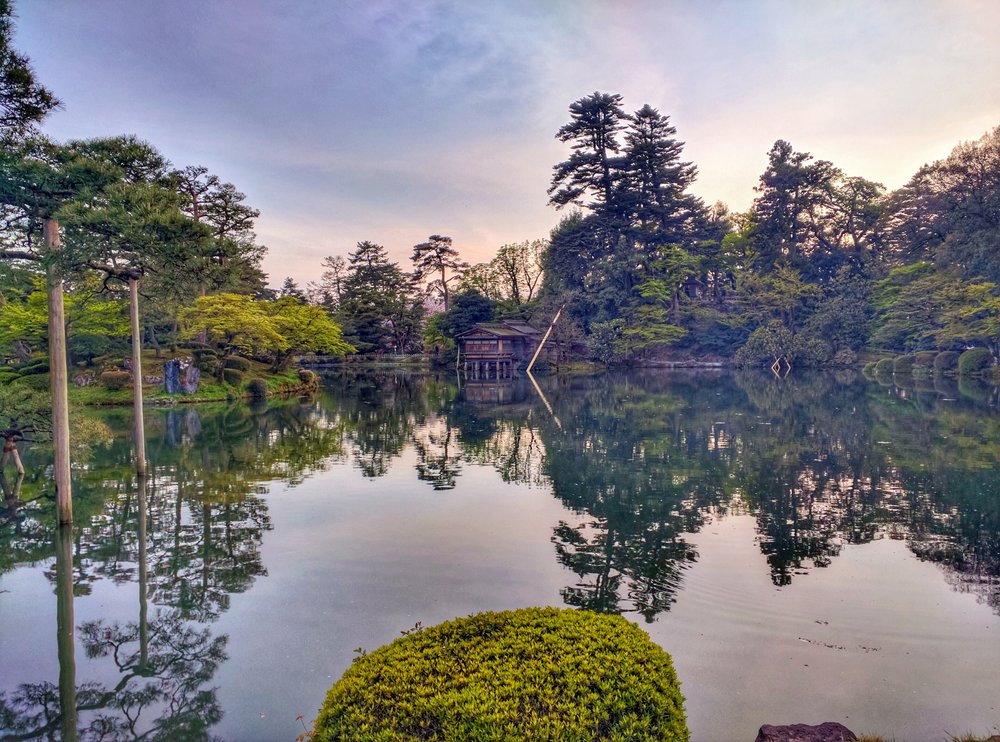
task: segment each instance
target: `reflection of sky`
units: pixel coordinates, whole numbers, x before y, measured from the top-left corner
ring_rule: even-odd
[[[853,173],[898,187],[922,164],[1000,123],[1000,48],[995,43],[1000,5],[990,0],[924,0],[771,2],[529,2],[470,3],[427,0],[342,0],[338,3],[180,0],[164,3],[113,0],[21,2],[16,45],[32,58],[40,78],[64,100],[66,109],[50,118],[47,131],[58,138],[134,133],[156,144],[176,165],[203,164],[237,185],[262,212],[257,231],[271,250],[265,266],[275,285],[289,272],[301,283],[315,276],[325,254],[345,254],[362,238],[383,242],[396,260],[407,260],[410,247],[433,233],[448,233],[472,261],[487,259],[501,243],[544,236],[559,217],[544,204],[552,165],[569,153],[552,135],[567,118],[568,103],[594,90],[621,92],[630,110],[648,102],[670,115],[700,172],[698,195],[745,209],[774,139],[782,138]]]

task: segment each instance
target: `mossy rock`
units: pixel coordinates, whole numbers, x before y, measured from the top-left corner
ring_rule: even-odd
[[[986,372],[993,364],[993,357],[989,350],[985,348],[972,348],[962,353],[959,358],[958,363],[958,372],[960,376],[965,376],[980,375]]]
[[[314,731],[314,740],[370,739],[384,740],[689,740],[680,688],[669,655],[651,641],[643,631],[622,617],[566,609],[529,608],[514,611],[483,613],[451,621],[407,635],[356,660],[327,694]]]
[[[934,370],[936,374],[952,375],[957,373],[958,367],[958,361],[961,354],[956,351],[942,351],[935,356],[934,365]]]

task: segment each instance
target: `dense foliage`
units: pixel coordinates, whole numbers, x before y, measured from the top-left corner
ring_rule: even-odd
[[[329,692],[316,725],[314,739],[543,740],[688,740],[683,701],[669,656],[635,626],[621,617],[550,608],[532,608],[496,613],[482,613],[413,632],[355,661]]]

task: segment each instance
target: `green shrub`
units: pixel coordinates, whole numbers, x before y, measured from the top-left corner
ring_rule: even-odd
[[[354,739],[409,740],[688,740],[682,695],[668,654],[654,644],[642,630],[621,617],[567,609],[529,608],[499,613],[482,613],[413,632],[355,661],[328,693],[316,724],[314,740]]]
[[[921,351],[914,354],[914,368],[933,368],[935,360],[938,354],[936,351]]]
[[[252,399],[266,399],[268,392],[266,383],[263,379],[255,378],[249,381],[247,388]]]
[[[868,362],[863,366],[862,373],[866,378],[870,378],[874,376],[876,372],[876,362]]]
[[[101,373],[99,378],[103,386],[107,389],[113,391],[120,390],[128,386],[132,380],[132,373],[122,370],[108,370]]]
[[[225,361],[225,368],[235,369],[245,373],[251,369],[252,365],[249,360],[238,356],[234,356]]]
[[[49,373],[50,369],[48,360],[36,360],[23,365],[18,370],[21,376],[25,376]]]
[[[894,359],[888,358],[884,358],[875,363],[875,373],[878,375],[891,375],[894,367]]]
[[[48,392],[50,385],[50,375],[46,373],[44,374],[36,374],[19,378],[17,382],[32,390],[43,392]]]
[[[302,383],[311,385],[317,383],[318,377],[316,373],[310,370],[302,368],[298,368],[298,377]]]
[[[12,372],[4,371],[0,373],[0,384],[6,384],[11,382],[19,378],[19,374]]]
[[[231,368],[223,368],[223,380],[233,386],[238,386],[244,382],[244,375],[242,371]]]
[[[911,354],[897,356],[893,361],[893,373],[900,375],[912,375],[915,357]]]
[[[992,355],[988,349],[984,348],[973,348],[962,353],[959,358],[958,363],[958,373],[963,376],[974,375],[978,375],[988,370],[993,364],[993,360]]]
[[[958,361],[961,354],[956,351],[942,351],[935,356],[934,363],[934,369],[935,373],[952,375],[958,372]]]

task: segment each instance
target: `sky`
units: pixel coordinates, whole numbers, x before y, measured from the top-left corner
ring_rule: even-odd
[[[750,206],[771,145],[780,138],[853,174],[899,188],[923,164],[945,157],[958,142],[977,139],[1000,124],[1000,0],[15,0],[17,49],[30,57],[37,75],[65,104],[45,121],[44,132],[58,140],[133,134],[155,145],[175,166],[202,165],[238,188],[261,213],[256,232],[269,251],[263,265],[274,287],[289,275],[301,286],[320,277],[324,256],[346,255],[362,240],[378,241],[407,270],[412,247],[432,234],[448,235],[468,262],[487,261],[502,244],[545,237],[563,215],[546,203],[553,165],[569,156],[569,146],[554,139],[572,102],[595,91],[621,93],[630,112],[648,103],[669,117],[700,175],[692,190],[710,204],[720,200],[739,212]]]

